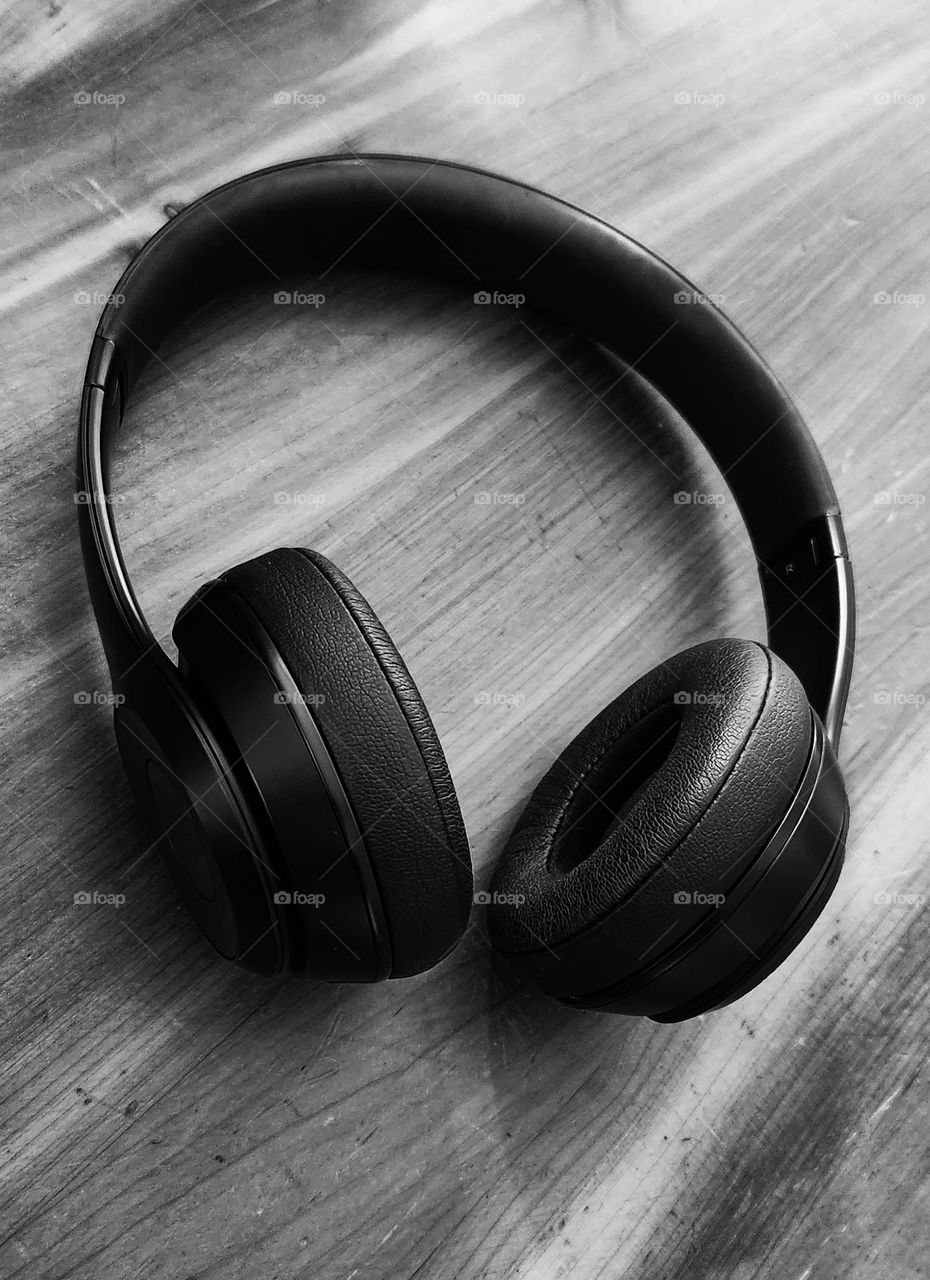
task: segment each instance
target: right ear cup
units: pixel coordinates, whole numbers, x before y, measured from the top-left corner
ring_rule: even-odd
[[[702,644],[677,655],[644,676],[584,728],[540,781],[506,847],[493,880],[489,923],[492,941],[541,989],[573,1003],[672,1018],[688,1016],[740,995],[774,967],[815,918],[839,872],[845,832],[845,791],[836,761],[796,674],[766,646],[734,638]]]
[[[470,853],[458,802],[438,737],[419,693],[399,653],[373,611],[345,575],[319,553],[298,549],[278,549],[225,572],[220,581],[239,595],[269,636],[309,707],[353,813],[379,892],[390,940],[392,977],[406,977],[430,968],[456,944],[467,925],[473,897]]]

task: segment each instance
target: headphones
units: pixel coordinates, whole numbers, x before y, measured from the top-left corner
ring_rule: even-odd
[[[836,496],[820,453],[785,389],[738,330],[713,305],[680,306],[682,297],[702,299],[689,282],[640,244],[573,206],[525,185],[463,165],[389,154],[304,159],[243,176],[186,206],[147,242],[124,273],[99,319],[83,384],[77,463],[80,537],[89,590],[115,693],[115,733],[131,788],[152,826],[181,896],[216,951],[256,972],[355,982],[407,977],[436,965],[463,936],[474,899],[468,841],[450,774],[428,712],[397,650],[371,608],[342,572],[316,551],[274,549],[199,587],[175,620],[176,667],[157,643],[140,611],[120,550],[109,486],[112,441],[140,373],[169,330],[226,288],[341,263],[465,277],[479,289],[516,292],[636,367],[679,411],[708,449],[736,498],[757,558],[767,618],[767,645],[731,637],[700,644],[665,661],[622,693],[574,738],[534,791],[496,867],[487,915],[491,941],[526,979],[567,1005],[679,1021],[731,1002],[762,981],[792,950],[826,905],[842,865],[849,808],[836,754],[854,655],[854,584]]]

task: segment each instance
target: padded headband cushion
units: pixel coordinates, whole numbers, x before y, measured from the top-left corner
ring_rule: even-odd
[[[352,153],[291,162],[237,178],[189,204],[156,233],[128,265],[101,315],[86,372],[77,465],[78,488],[95,494],[78,508],[87,575],[111,671],[134,669],[154,641],[127,583],[107,488],[112,441],[137,377],[171,328],[230,286],[261,282],[271,295],[307,272],[338,290],[331,268],[383,267],[464,277],[466,307],[491,290],[519,296],[613,351],[668,398],[708,448],[736,499],[764,572],[763,587],[772,645],[795,667],[832,733],[838,734],[852,654],[852,576],[834,558],[844,547],[836,497],[822,458],[789,395],[746,338],[677,271],[631,238],[572,205],[516,181],[463,165],[419,157]]]
[[[470,292],[488,290],[520,295],[528,305],[550,311],[569,327],[605,345],[661,390],[704,441],[735,494],[760,556],[775,552],[793,532],[837,505],[822,458],[790,397],[748,341],[718,309],[706,303],[683,305],[703,296],[684,277],[632,239],[581,210],[531,187],[475,168],[410,156],[340,155],[284,164],[235,180],[187,206],[149,241],[125,272],[98,326],[98,335],[118,345],[129,389],[164,337],[190,313],[236,282],[264,284],[270,296],[295,273],[322,273],[338,289],[331,267],[380,267],[464,277]],[[769,480],[775,472],[791,485],[789,504]]]
[[[615,700],[575,738],[537,786],[502,856],[492,885],[496,898],[488,914],[492,941],[500,949],[521,956],[543,988],[557,995],[586,994],[632,974],[659,954],[655,948],[697,922],[701,912],[682,905],[676,894],[724,894],[752,861],[789,806],[807,762],[811,741],[811,712],[802,685],[788,666],[762,644],[727,638],[697,645],[649,672]]]
[[[403,660],[367,602],[340,571],[321,554],[301,549],[278,549],[225,572],[222,578],[236,589],[261,620],[303,695],[312,699],[313,714],[355,814],[381,895],[392,946],[391,977],[404,977],[428,969],[453,947],[466,927],[472,903],[472,872],[467,838],[451,777],[433,724]]]

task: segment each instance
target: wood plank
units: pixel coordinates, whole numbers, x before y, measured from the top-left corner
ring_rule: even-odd
[[[875,294],[928,295],[927,103],[928,20],[917,0],[750,4],[520,0],[335,4],[97,3],[37,10],[15,0],[0,19],[3,174],[0,336],[7,359],[3,394],[0,807],[7,871],[1,886],[0,1267],[9,1278],[190,1277],[666,1277],[919,1280],[928,1254],[927,1101],[921,1083],[927,1033],[926,815],[930,633],[927,305],[875,304]],[[782,969],[734,1007],[676,1027],[567,1011],[531,991],[490,954],[480,914],[458,950],[429,976],[368,989],[259,981],[220,963],[179,906],[129,799],[105,709],[74,698],[106,687],[104,663],[84,590],[71,491],[77,392],[98,308],[78,296],[108,291],[130,255],[175,205],[252,167],[347,148],[433,154],[498,169],[583,205],[651,245],[724,303],[798,398],[836,481],[855,558],[861,634],[842,754],[853,810],[846,870],[827,912]],[[408,661],[447,748],[482,888],[526,795],[570,736],[635,677],[682,647],[723,633],[763,637],[761,602],[736,507],[677,507],[676,489],[721,490],[715,468],[668,406],[613,361],[544,317],[475,307],[467,290],[443,283],[333,272],[324,308],[291,315],[255,293],[216,307],[166,345],[119,442],[119,516],[131,571],[157,634],[167,642],[177,609],[208,576],[276,545],[310,545],[331,556],[369,598]],[[122,908],[75,906],[82,888],[126,895]],[[521,504],[476,504],[479,491],[521,494]],[[274,105],[279,92],[324,97],[320,104]],[[922,903],[877,902],[878,894],[920,895]],[[486,705],[485,691],[511,694],[516,705]]]

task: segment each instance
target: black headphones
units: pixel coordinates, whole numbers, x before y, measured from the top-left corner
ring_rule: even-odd
[[[474,901],[468,843],[451,777],[429,715],[396,648],[367,603],[335,565],[309,549],[275,549],[201,586],[176,618],[177,668],[156,642],[138,606],[121,555],[109,489],[111,443],[139,374],[168,331],[227,287],[335,264],[379,266],[464,277],[481,289],[518,293],[629,362],[677,408],[707,447],[731,487],[754,544],[765,602],[768,646],[733,638],[704,643],[677,655],[642,677],[581,731],[538,785],[499,862],[488,899],[491,940],[535,985],[571,1005],[677,1021],[730,1002],[757,984],[784,959],[823,909],[842,865],[849,809],[836,754],[854,652],[853,581],[837,500],[822,458],[786,391],[737,329],[713,305],[679,305],[694,287],[646,248],[577,208],[517,182],[464,166],[401,155],[315,157],[247,175],[186,206],[144,246],[120,279],[99,321],[85,374],[78,444],[79,525],[87,580],[116,695],[115,730],[126,772],[186,904],[217,951],[262,974],[287,970],[327,981],[373,981],[425,971],[457,945]]]

